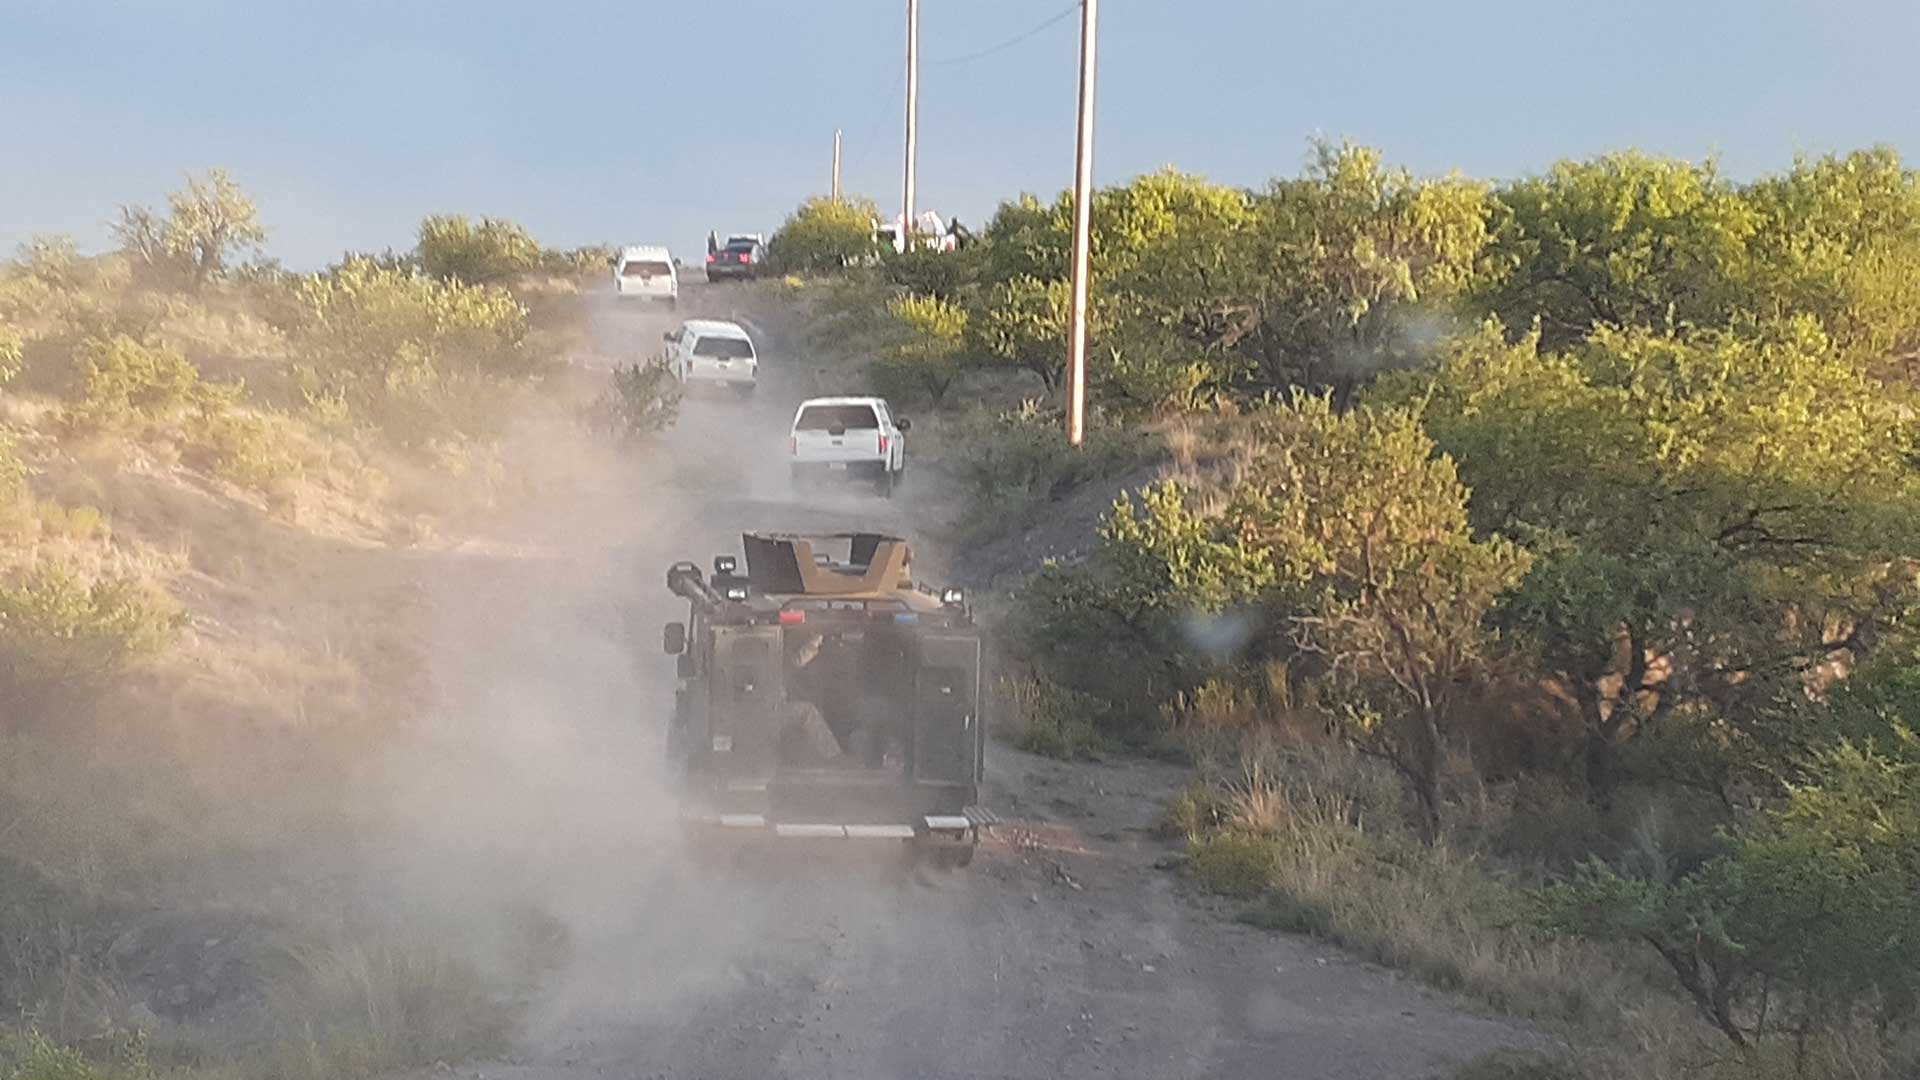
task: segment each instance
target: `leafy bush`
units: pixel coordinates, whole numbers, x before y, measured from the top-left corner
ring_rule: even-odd
[[[303,475],[303,465],[284,416],[243,411],[224,401],[214,401],[204,404],[187,431],[186,452],[188,460],[204,466],[231,482],[264,494],[277,494],[285,483]]]
[[[425,218],[419,226],[416,256],[421,270],[438,279],[474,284],[497,284],[542,266],[548,255],[525,228],[508,220],[484,217],[476,223],[461,215],[436,215]]]
[[[828,198],[815,197],[803,202],[769,241],[769,254],[774,266],[782,273],[832,272],[857,264],[877,254],[880,248],[874,230],[879,211],[870,200],[844,198],[838,202]]]
[[[1190,630],[1194,623],[1254,600],[1273,574],[1261,555],[1234,540],[1216,538],[1212,523],[1192,512],[1179,488],[1169,482],[1118,501],[1102,527],[1098,544],[1084,563],[1047,565],[1021,592],[1011,628],[1028,658],[1048,677],[1109,703],[1103,715],[1116,733],[1138,738],[1160,717],[1160,706],[1204,681],[1217,667],[1216,660],[1194,642]]]
[[[1089,559],[1082,565],[1048,567],[1023,592],[1014,627],[1036,665],[1065,685],[1109,698],[1141,722],[1227,665],[1253,670],[1297,648],[1325,672],[1318,685],[1351,740],[1393,761],[1413,786],[1430,836],[1438,827],[1440,779],[1453,738],[1451,700],[1478,669],[1486,646],[1484,614],[1525,568],[1525,554],[1503,540],[1476,541],[1467,526],[1466,490],[1406,410],[1335,413],[1325,398],[1307,397],[1255,414],[1256,448],[1239,481],[1216,508],[1170,482],[1116,504]]]
[[[31,470],[17,456],[13,436],[0,425],[0,540],[28,535],[33,527],[35,498],[24,482]]]
[[[633,365],[616,368],[611,375],[611,384],[581,411],[580,420],[594,435],[619,443],[634,442],[665,430],[676,422],[681,394],[679,383],[664,362],[655,361],[645,365]]]
[[[83,505],[70,507],[49,501],[41,501],[35,509],[41,524],[41,536],[83,542],[106,538],[112,531],[104,514],[95,507]]]
[[[1013,741],[1017,747],[1028,752],[1064,760],[1097,759],[1111,748],[1110,740],[1101,732],[1101,717],[1110,707],[1101,699],[1067,689],[1045,679],[1029,677],[1017,679],[1003,679],[998,686],[1003,714],[1016,718]]]
[[[893,327],[872,367],[876,390],[896,403],[922,401],[939,408],[951,388],[970,365],[963,348],[968,316],[966,310],[951,302],[931,297],[911,295],[896,298],[886,309]]]
[[[594,276],[605,273],[616,259],[616,249],[607,245],[590,245],[568,250],[547,249],[542,252],[541,269],[551,274],[572,277]]]
[[[1263,895],[1269,888],[1279,862],[1276,844],[1270,837],[1227,831],[1197,836],[1188,845],[1188,870],[1206,888],[1221,895],[1239,899],[1252,899]]]
[[[83,370],[76,401],[67,409],[67,418],[74,427],[96,430],[119,430],[137,434],[149,428],[168,424],[208,399],[208,389],[201,379],[199,370],[178,351],[144,344],[124,336],[84,341],[78,353]]]
[[[414,446],[450,436],[494,436],[504,429],[517,389],[540,370],[541,362],[527,347],[527,311],[512,295],[497,287],[442,281],[356,259],[330,273],[304,280],[299,288],[302,309],[292,338],[299,377],[309,401],[335,401],[400,444]]]
[[[0,385],[3,385],[18,375],[21,369],[23,354],[23,343],[17,329],[0,322]]]
[[[962,504],[960,531],[966,539],[977,542],[1027,527],[1050,505],[1097,481],[1118,477],[1152,460],[1159,450],[1155,440],[1145,433],[1097,423],[1090,425],[1086,442],[1077,451],[1067,452],[1061,419],[1032,406],[998,415],[971,414],[940,429],[929,431],[922,445],[935,468],[950,480]]]
[[[148,1061],[143,1040],[137,1036],[117,1039],[110,1052],[99,1059],[93,1059],[72,1048],[60,1045],[37,1031],[30,1029],[21,1034],[0,1033],[0,1076],[8,1080],[155,1080],[160,1075]]]
[[[1587,864],[1577,876],[1542,893],[1551,926],[1607,940],[1643,942],[1653,948],[1706,1017],[1737,1047],[1795,1031],[1844,1029],[1864,1019],[1881,1030],[1912,1021],[1920,1004],[1920,783],[1920,740],[1901,728],[1884,751],[1844,744],[1813,757],[1785,803],[1735,840],[1734,850],[1676,878],[1630,875],[1598,861]]]
[[[54,566],[39,566],[16,584],[0,585],[0,716],[9,727],[27,727],[60,709],[103,693],[131,661],[161,650],[183,619],[176,605],[129,578],[106,578],[90,583]]]

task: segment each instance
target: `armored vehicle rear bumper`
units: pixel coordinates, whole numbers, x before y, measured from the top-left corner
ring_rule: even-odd
[[[975,804],[977,788],[967,784],[902,783],[897,774],[864,775],[840,770],[789,770],[764,783],[724,782],[691,794],[682,807],[682,817],[697,823],[732,829],[765,831],[777,836],[798,838],[903,839],[933,836],[974,836],[999,820],[991,811]]]

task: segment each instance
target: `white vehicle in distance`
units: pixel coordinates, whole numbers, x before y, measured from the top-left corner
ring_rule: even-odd
[[[669,347],[667,359],[669,370],[688,390],[699,386],[730,387],[740,396],[750,396],[757,385],[757,352],[747,331],[735,323],[716,320],[687,320],[678,328],[662,335]]]
[[[872,482],[880,495],[890,498],[905,468],[905,434],[911,425],[907,419],[894,417],[886,400],[876,397],[824,397],[803,401],[796,412],[790,433],[791,474],[797,487],[830,478],[860,479]]]
[[[677,270],[673,258],[664,246],[630,246],[622,249],[617,258],[614,269],[614,282],[617,295],[664,302],[669,306],[677,306],[678,284]]]

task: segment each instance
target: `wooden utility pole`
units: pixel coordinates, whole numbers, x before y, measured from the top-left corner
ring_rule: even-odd
[[[1068,358],[1068,439],[1072,446],[1082,445],[1085,435],[1087,310],[1089,289],[1089,255],[1092,176],[1097,0],[1081,0],[1082,13],[1078,127],[1077,137]]]
[[[836,129],[834,137],[832,163],[831,194],[832,202],[837,205],[841,198],[842,130]]]
[[[908,23],[906,89],[906,133],[903,206],[901,229],[902,250],[911,249],[914,226],[917,143],[917,103],[919,59],[918,44],[919,0],[908,0]]]

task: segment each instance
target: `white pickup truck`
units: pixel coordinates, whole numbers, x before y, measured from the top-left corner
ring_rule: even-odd
[[[615,262],[614,281],[616,295],[665,302],[669,307],[677,306],[678,272],[668,248],[657,246],[629,246],[622,249]]]
[[[905,433],[911,426],[907,419],[894,417],[886,400],[876,397],[826,397],[807,400],[798,407],[792,424],[789,443],[792,477],[797,487],[828,478],[862,479],[872,482],[880,495],[890,498],[905,468]]]
[[[740,396],[751,396],[757,384],[758,356],[748,332],[736,323],[716,320],[686,320],[678,329],[662,335],[669,346],[667,357],[668,369],[689,390],[697,386],[730,387]]]

